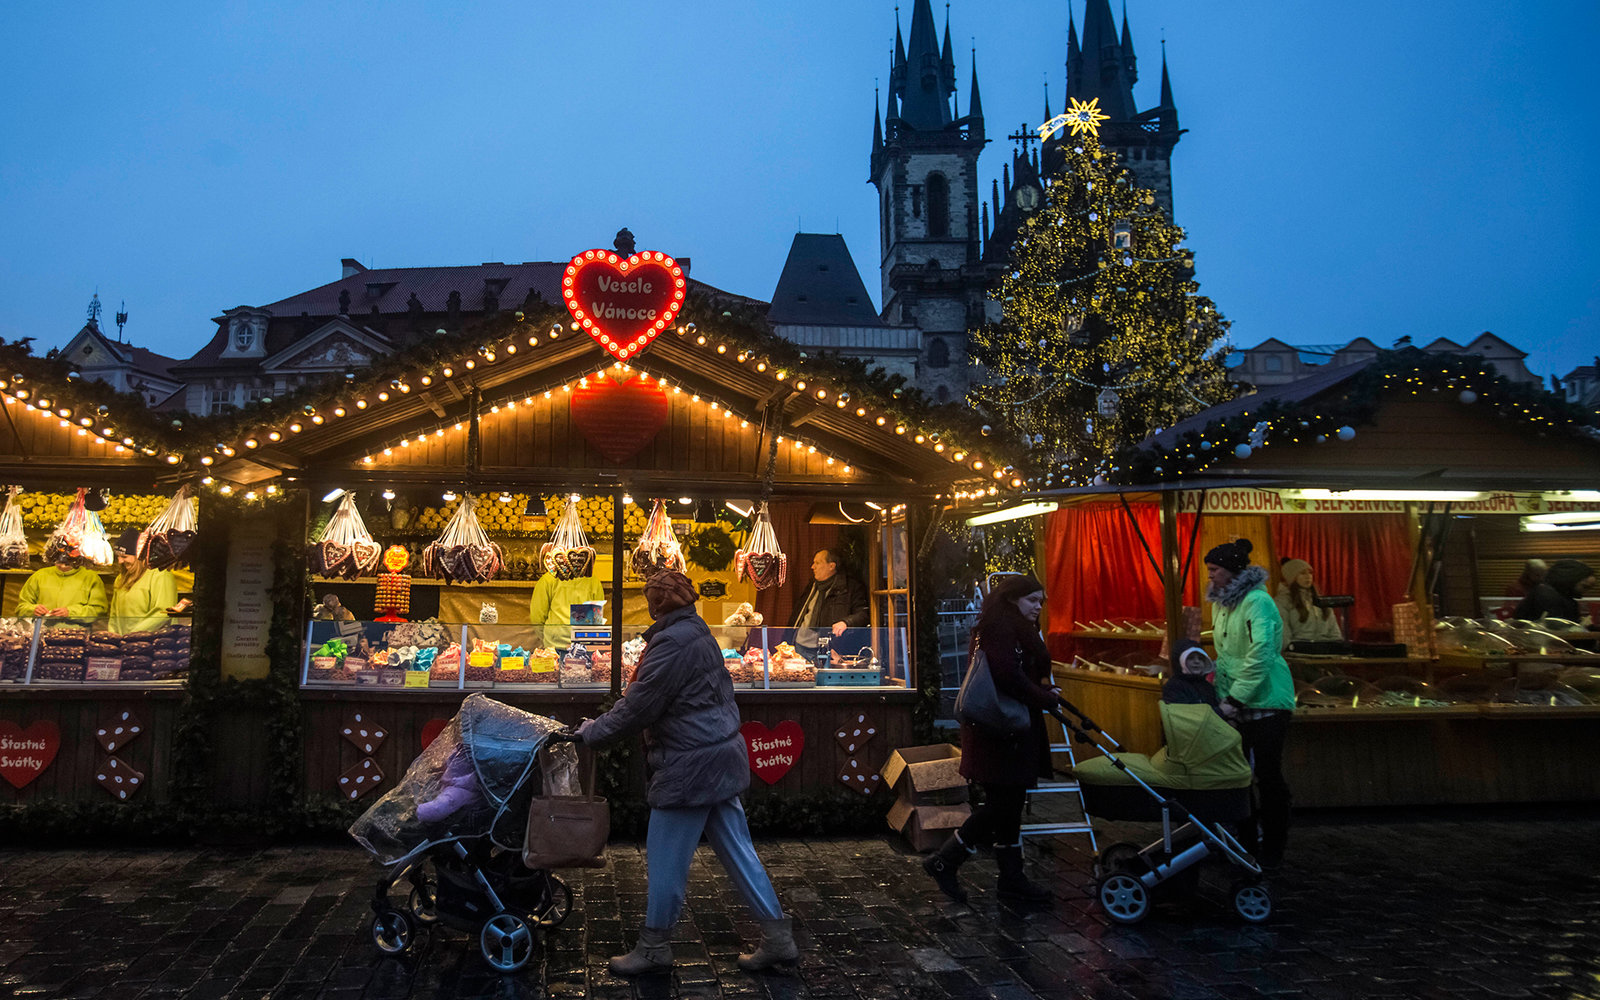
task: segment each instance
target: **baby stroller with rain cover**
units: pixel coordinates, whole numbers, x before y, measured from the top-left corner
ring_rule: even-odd
[[[386,868],[377,883],[373,901],[372,940],[381,951],[398,956],[414,945],[420,925],[438,923],[476,935],[484,958],[499,972],[515,972],[531,957],[544,929],[561,924],[571,912],[573,897],[568,885],[546,870],[526,868],[521,861],[530,801],[545,787],[553,794],[571,794],[577,786],[576,754],[559,734],[562,724],[474,693],[466,698],[457,714],[408,768],[400,784],[371,806],[348,832]],[[402,880],[409,884],[409,895],[400,903],[390,896]]]
[[[1067,701],[1060,702],[1067,713],[1051,712],[1077,740],[1095,745],[1105,755],[1082,762],[1074,768],[1088,815],[1103,819],[1161,823],[1161,837],[1145,847],[1126,842],[1111,844],[1100,852],[1096,866],[1096,897],[1111,920],[1128,925],[1144,920],[1156,900],[1200,894],[1203,882],[1221,881],[1227,903],[1245,922],[1260,923],[1271,917],[1272,901],[1261,867],[1226,826],[1250,817],[1252,772],[1242,753],[1239,735],[1208,704],[1160,704],[1166,744],[1154,756],[1117,752],[1120,745]],[[1218,879],[1202,879],[1207,874],[1222,876]]]

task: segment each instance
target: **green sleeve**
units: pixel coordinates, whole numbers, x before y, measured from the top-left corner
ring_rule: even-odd
[[[1245,617],[1246,641],[1228,696],[1247,706],[1261,706],[1271,691],[1271,671],[1279,659],[1283,641],[1283,622],[1275,603],[1263,590],[1248,596],[1237,611]]]
[[[144,607],[125,609],[144,616],[138,619],[126,618],[114,624],[114,630],[124,633],[154,631],[168,624],[170,617],[165,610],[177,602],[177,588],[175,579],[170,572],[161,570],[148,570],[149,581],[144,590]]]
[[[103,584],[98,574],[89,569],[80,571],[87,575],[87,580],[81,585],[79,602],[67,606],[69,617],[83,619],[103,617],[108,609],[108,604]]]
[[[34,617],[34,609],[39,603],[39,586],[38,573],[29,576],[22,586],[19,595],[16,611],[17,617]]]
[[[555,578],[553,573],[546,572],[538,581],[531,595],[529,609],[529,621],[533,626],[543,626],[549,613],[555,582]]]

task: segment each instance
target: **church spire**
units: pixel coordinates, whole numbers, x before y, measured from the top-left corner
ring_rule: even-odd
[[[1169,77],[1165,51],[1165,43],[1162,39],[1162,67],[1160,101],[1160,108],[1175,109]]]
[[[968,117],[974,119],[981,129],[982,115],[982,110],[978,76],[976,65],[975,47],[972,54],[971,82]]]
[[[1072,65],[1072,53],[1069,47],[1069,65],[1068,96],[1082,100],[1098,100],[1100,108],[1115,122],[1130,122],[1137,113],[1132,94],[1132,86],[1117,27],[1108,0],[1087,0],[1085,22],[1082,35],[1081,56],[1076,67]]]
[[[875,86],[874,95],[874,119],[872,149],[871,153],[874,160],[879,156],[883,146],[883,131],[879,105],[880,91]]]
[[[1068,84],[1068,97],[1072,94],[1072,82],[1078,79],[1082,73],[1082,54],[1079,46],[1077,33],[1074,21],[1073,6],[1069,0],[1068,6],[1069,18],[1066,68]],[[1047,113],[1046,120],[1050,117]]]
[[[1137,82],[1136,60],[1133,47],[1127,11],[1126,0],[1123,0],[1122,13],[1123,22],[1120,42],[1124,67],[1130,85]]]
[[[954,89],[953,73],[946,72],[929,0],[915,0],[909,42],[905,52],[904,75],[900,90],[901,116],[908,125],[920,131],[931,132],[940,130],[951,123],[949,95]]]

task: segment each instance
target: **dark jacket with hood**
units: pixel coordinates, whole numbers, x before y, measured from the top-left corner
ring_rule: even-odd
[[[1592,569],[1582,561],[1566,559],[1558,561],[1551,565],[1543,581],[1535,585],[1530,593],[1515,608],[1514,617],[1531,621],[1546,617],[1560,618],[1576,622],[1580,621],[1583,613],[1578,597],[1578,585],[1594,574]]]
[[[1018,613],[1006,613],[993,623],[983,627],[976,638],[975,647],[984,651],[996,690],[1035,709],[1030,729],[1012,736],[967,723],[960,725],[962,756],[959,772],[973,782],[1034,787],[1038,779],[1052,774],[1048,739],[1042,711],[1055,705],[1058,697],[1050,688],[1051,662],[1047,651],[1035,628]]]
[[[648,646],[625,693],[607,713],[580,726],[580,738],[589,745],[604,744],[643,731],[648,779],[647,802],[651,808],[671,809],[713,805],[735,797],[750,786],[749,756],[740,732],[740,715],[719,645],[692,604],[666,613],[642,634]]]

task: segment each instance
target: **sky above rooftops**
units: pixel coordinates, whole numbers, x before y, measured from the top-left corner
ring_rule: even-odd
[[[631,227],[641,245],[693,258],[694,277],[741,295],[769,298],[796,230],[843,234],[874,299],[879,294],[876,196],[866,181],[874,80],[885,84],[896,19],[892,2],[817,0],[802,4],[421,4],[8,4],[0,14],[0,88],[0,338],[35,337],[36,350],[64,344],[82,324],[89,296],[98,290],[109,320],[126,300],[130,342],[182,359],[205,344],[222,309],[274,301],[337,278],[342,256],[383,268],[562,259]],[[1241,347],[1274,336],[1292,344],[1472,338],[1487,329],[1527,351],[1534,372],[1564,374],[1600,352],[1600,198],[1594,187],[1600,119],[1587,66],[1600,30],[1600,6],[1578,0],[1540,2],[1195,4],[1171,0],[1128,0],[1143,109],[1156,103],[1163,35],[1184,137],[1173,154],[1174,200],[1205,292],[1217,301]],[[984,193],[1010,154],[1004,135],[1040,120],[1046,79],[1055,111],[1065,90],[1066,4],[1017,0],[999,6],[958,0],[950,6],[960,110],[966,112],[974,43],[991,145],[980,162]]]

